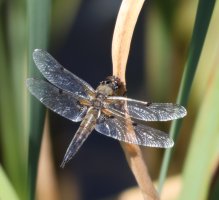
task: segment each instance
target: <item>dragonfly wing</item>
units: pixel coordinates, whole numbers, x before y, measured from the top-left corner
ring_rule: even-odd
[[[105,135],[121,141],[139,145],[152,147],[169,148],[173,146],[174,144],[173,140],[165,133],[159,130],[140,124],[133,123],[129,125],[128,126],[125,118],[109,117],[104,116],[106,115],[102,115],[101,114],[100,119],[95,128],[97,131]],[[131,125],[131,128],[127,128],[130,127]]]
[[[84,117],[87,111],[87,107],[82,105],[76,100],[72,94],[61,90],[57,88],[51,84],[46,81],[38,79],[30,78],[26,81],[29,90],[31,93],[47,107],[53,111],[66,118],[72,121],[77,122],[81,121]]]
[[[49,53],[45,51],[40,49],[36,49],[33,53],[33,59],[36,65],[40,71],[46,79],[57,87],[64,90],[68,91],[74,94],[83,98],[89,99],[89,94],[93,94],[95,92],[93,88],[87,83],[66,69],[53,58]]]
[[[125,97],[120,97],[114,96],[116,97],[108,97],[106,102],[107,102],[105,106],[106,108],[119,113],[125,116],[125,113],[128,113],[130,117],[140,120],[147,121],[165,121],[172,120],[184,117],[187,113],[186,109],[182,106],[177,104],[169,103],[150,103],[127,98]]]

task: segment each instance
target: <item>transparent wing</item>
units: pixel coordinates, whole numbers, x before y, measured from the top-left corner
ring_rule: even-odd
[[[131,130],[128,128],[127,123],[124,118],[110,117],[105,117],[107,116],[101,114],[100,119],[95,128],[97,131],[105,135],[121,141],[139,145],[152,147],[169,148],[173,146],[174,144],[173,140],[165,133],[161,131],[144,125],[133,123]],[[134,130],[134,134],[133,132],[132,130]]]
[[[51,84],[43,80],[30,78],[26,81],[28,89],[31,93],[47,107],[53,111],[66,118],[72,121],[77,122],[81,121],[85,115],[87,111],[87,107],[80,105],[78,101],[69,93],[61,90],[57,88]]]
[[[91,95],[95,92],[93,88],[87,83],[66,69],[61,66],[50,54],[45,51],[40,49],[36,49],[33,53],[33,59],[36,65],[40,71],[46,79],[57,87],[59,88],[70,92],[77,96],[79,96],[83,98],[89,99],[89,95]]]
[[[184,117],[187,113],[186,109],[182,106],[177,104],[167,103],[150,103],[127,98],[123,97],[119,97],[115,96],[116,97],[108,97],[106,101],[105,108],[112,110],[110,111],[115,111],[123,115],[125,115],[125,113],[128,113],[130,117],[140,120],[149,121],[165,121],[172,120]]]

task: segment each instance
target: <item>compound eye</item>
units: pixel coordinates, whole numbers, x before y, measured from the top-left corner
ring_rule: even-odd
[[[118,84],[115,80],[113,87],[114,86],[115,91],[117,88],[118,90]]]
[[[110,80],[106,80],[105,82],[106,84],[110,84],[111,81]]]

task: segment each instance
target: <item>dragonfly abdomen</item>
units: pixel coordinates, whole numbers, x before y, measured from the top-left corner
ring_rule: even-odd
[[[95,127],[98,114],[99,111],[96,109],[91,109],[93,108],[89,109],[86,115],[80,125],[80,126],[74,136],[66,152],[62,163],[61,165],[62,169],[68,161],[72,159],[72,158],[77,152],[87,138],[93,130]]]
[[[80,128],[85,129],[92,129],[92,127],[94,127],[96,123],[98,117],[98,113],[100,112],[99,110],[94,108],[90,108],[87,112],[87,113],[80,125],[79,130]]]

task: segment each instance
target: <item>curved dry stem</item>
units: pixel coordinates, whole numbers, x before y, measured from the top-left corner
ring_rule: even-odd
[[[135,25],[137,21],[139,14],[144,2],[144,0],[123,0],[117,18],[117,20],[114,31],[112,45],[112,54],[113,70],[113,74],[121,79],[121,81],[125,83],[125,72],[129,51],[132,37]]]
[[[139,14],[145,0],[123,0],[120,8],[115,27],[112,44],[112,51],[113,71],[113,75],[117,77],[126,85],[125,79],[125,75],[126,67],[130,46],[133,33],[135,25],[137,21]],[[129,144],[121,142],[121,145],[124,151],[125,155],[130,167],[141,190],[145,199],[149,200],[150,199],[159,199],[158,195],[155,189],[150,177],[148,173],[147,167],[144,161],[140,147],[137,145]],[[131,132],[127,134],[133,134],[133,131],[129,131]]]

